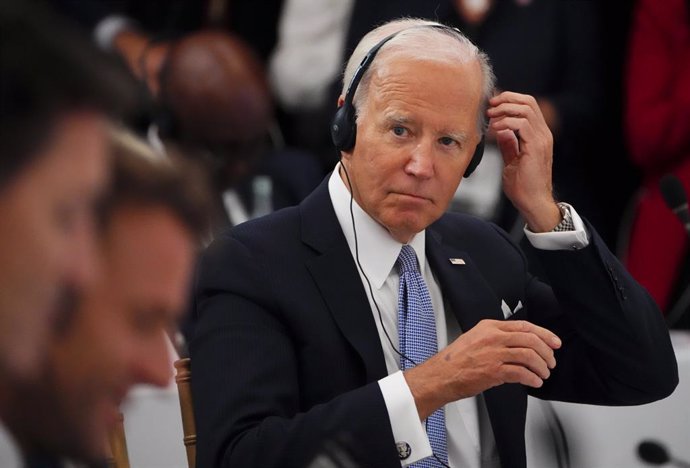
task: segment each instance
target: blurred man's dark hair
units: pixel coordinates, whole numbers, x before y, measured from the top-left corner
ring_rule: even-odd
[[[111,133],[111,153],[113,157],[112,179],[110,189],[105,195],[98,213],[100,223],[103,230],[107,229],[113,212],[123,206],[146,207],[164,207],[170,210],[194,236],[200,239],[210,231],[211,197],[205,173],[199,165],[194,162],[173,153],[164,156],[158,154],[133,134],[121,129],[114,129]]]
[[[110,226],[115,212],[123,208],[166,208],[198,242],[200,247],[209,235],[214,221],[213,201],[208,175],[201,164],[180,155],[173,150],[164,156],[158,154],[134,133],[124,128],[112,127],[110,134],[110,153],[112,157],[111,177],[110,184],[96,208],[96,215],[100,235],[104,235]],[[60,317],[56,324],[56,333],[61,334],[70,326],[78,299],[76,290],[63,301]]]
[[[39,154],[42,147],[50,138],[51,130],[62,115],[73,111],[90,110],[116,117],[135,110],[135,88],[133,80],[124,68],[93,46],[89,37],[81,32],[78,27],[70,28],[65,18],[59,17],[44,5],[30,0],[1,0],[0,5],[0,148],[0,188],[17,172]]]

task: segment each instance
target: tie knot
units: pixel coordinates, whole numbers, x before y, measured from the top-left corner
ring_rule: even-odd
[[[416,254],[413,248],[409,245],[403,245],[399,255],[397,263],[398,263],[400,270],[400,274],[407,272],[419,272],[419,268],[418,261]]]

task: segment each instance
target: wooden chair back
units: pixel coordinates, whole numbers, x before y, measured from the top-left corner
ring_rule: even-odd
[[[196,452],[196,433],[191,388],[191,361],[188,357],[177,360],[174,364],[176,371],[176,375],[175,379],[178,389],[184,438],[183,439],[186,451],[189,468],[195,468]]]
[[[106,446],[110,453],[107,454],[107,466],[110,468],[130,468],[124,426],[124,418],[121,412],[117,422],[108,435],[108,442]]]

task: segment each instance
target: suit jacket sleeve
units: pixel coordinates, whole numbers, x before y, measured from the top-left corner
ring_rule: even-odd
[[[650,296],[630,275],[604,244],[591,226],[587,225],[591,240],[590,245],[582,250],[534,251],[546,273],[547,285],[532,277],[527,284],[525,294],[527,298],[527,319],[552,330],[563,339],[563,346],[556,354],[557,366],[542,388],[529,391],[535,396],[542,398],[583,403],[613,405],[631,405],[647,403],[669,396],[678,384],[678,374],[675,356],[663,316]]]

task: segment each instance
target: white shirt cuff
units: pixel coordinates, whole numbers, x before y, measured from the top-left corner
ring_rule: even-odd
[[[386,405],[396,445],[409,448],[409,456],[401,460],[401,466],[407,466],[433,454],[424,426],[420,420],[414,399],[401,370],[382,379],[378,382]]]
[[[133,24],[131,20],[124,16],[116,15],[111,15],[106,17],[98,23],[94,29],[94,39],[100,48],[106,51],[112,51],[114,46],[114,39],[123,30],[131,28]]]
[[[529,230],[527,226],[524,227],[525,234],[532,246],[538,249],[545,250],[578,250],[589,246],[589,237],[585,229],[584,223],[578,214],[572,206],[568,204],[563,204],[569,209],[575,230],[571,231],[536,233]]]

